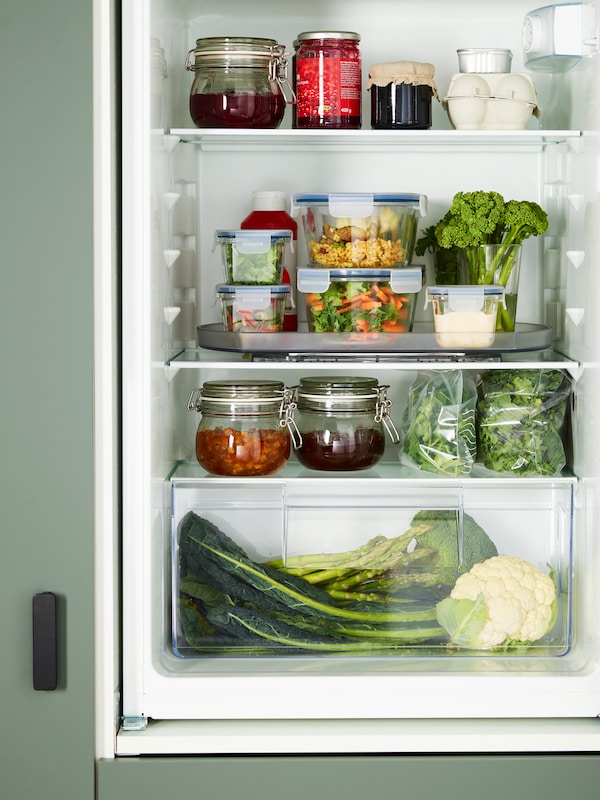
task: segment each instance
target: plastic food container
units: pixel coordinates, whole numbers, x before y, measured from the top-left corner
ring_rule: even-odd
[[[369,69],[369,78],[367,85],[371,98],[371,128],[376,129],[426,129],[432,126],[432,97],[439,99],[434,78],[435,69],[432,64],[409,61],[398,61],[372,65]]]
[[[432,302],[434,327],[438,344],[445,348],[476,349],[489,347],[494,343],[496,332],[496,322],[498,303],[504,301],[504,287],[495,285],[429,286],[426,291],[426,306]]]
[[[229,284],[250,285],[272,285],[281,284],[285,258],[286,246],[292,239],[292,230],[216,230],[215,242],[220,245],[225,278]]]
[[[309,265],[313,267],[340,268],[385,268],[405,266],[411,263],[417,233],[418,217],[426,215],[427,201],[426,195],[414,194],[299,194],[292,197],[292,216],[301,215]]]
[[[290,285],[260,286],[240,286],[220,284],[216,287],[217,295],[221,302],[223,326],[225,330],[236,332],[253,333],[279,332],[283,330],[283,322],[286,300],[290,291]]]
[[[537,105],[537,92],[535,84],[529,75],[521,73],[495,74],[473,74],[456,74],[452,79],[443,103],[452,124],[456,129],[469,130],[519,130],[525,128],[532,115],[539,117],[540,111]]]
[[[336,376],[301,378],[296,393],[297,408],[293,413],[300,437],[300,443],[296,450],[298,461],[309,469],[328,471],[352,471],[370,468],[384,456],[386,430],[394,444],[399,441],[398,432],[389,414],[391,403],[386,396],[387,386],[379,386],[376,378]]]
[[[202,416],[196,432],[196,456],[200,465],[210,473],[229,476],[260,476],[270,474],[281,468],[287,462],[290,452],[289,428],[286,424],[290,412],[289,401],[292,392],[277,381],[243,381],[226,380],[206,382],[201,388],[193,390],[188,401],[187,410],[200,412]]]
[[[310,268],[298,270],[298,290],[305,296],[308,331],[317,333],[330,332],[373,332],[406,333],[411,331],[416,305],[416,297],[422,286],[423,268],[410,268],[371,270],[356,269],[316,270]]]
[[[512,53],[509,49],[495,48],[464,48],[457,50],[459,69],[460,73],[507,73],[511,71]]]

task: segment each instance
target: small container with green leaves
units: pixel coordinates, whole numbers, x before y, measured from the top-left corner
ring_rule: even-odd
[[[222,260],[226,283],[233,285],[281,285],[285,260],[286,245],[292,241],[292,230],[216,230],[215,241],[221,248]]]

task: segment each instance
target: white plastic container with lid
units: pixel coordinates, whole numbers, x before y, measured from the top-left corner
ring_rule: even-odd
[[[283,331],[296,331],[298,326],[296,299],[296,249],[295,244],[298,234],[298,223],[285,211],[287,199],[285,192],[276,190],[267,190],[252,192],[252,199],[253,211],[240,223],[240,228],[244,230],[264,230],[290,229],[291,233],[291,241],[286,243],[282,276],[282,284],[289,284],[290,290],[287,296]]]
[[[504,301],[504,287],[495,285],[457,285],[455,286],[429,286],[426,291],[426,308],[430,301],[433,307],[433,317],[436,340],[440,346],[447,348],[478,349],[492,346],[495,340],[498,303]]]

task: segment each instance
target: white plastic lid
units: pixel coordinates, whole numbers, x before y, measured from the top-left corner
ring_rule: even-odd
[[[277,191],[256,191],[252,193],[253,210],[258,211],[284,211],[286,207],[286,194],[282,191]]]

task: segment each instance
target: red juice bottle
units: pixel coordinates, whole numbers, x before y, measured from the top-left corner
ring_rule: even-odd
[[[290,294],[286,304],[283,331],[296,331],[298,326],[296,298],[296,258],[298,223],[285,211],[286,201],[286,194],[281,191],[256,191],[252,193],[253,211],[241,222],[240,229],[263,230],[290,230],[292,234],[292,243],[286,246],[285,261],[282,282],[290,285]]]

